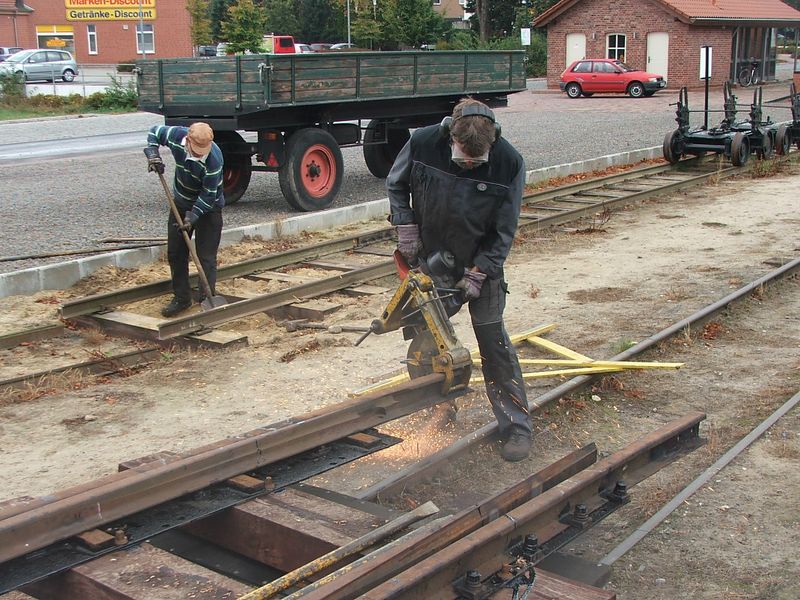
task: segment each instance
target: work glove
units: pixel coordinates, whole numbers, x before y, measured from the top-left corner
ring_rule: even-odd
[[[147,159],[148,165],[148,172],[155,172],[161,174],[165,173],[165,167],[159,153],[159,148],[156,146],[148,146],[144,149],[144,153]]]
[[[396,225],[398,241],[397,248],[408,263],[413,266],[417,261],[418,256],[422,248],[422,244],[419,232],[419,228],[417,224]]]
[[[487,276],[482,272],[465,269],[463,278],[455,285],[455,289],[461,289],[462,291],[463,302],[467,303],[479,297],[480,295],[482,286]]]
[[[186,211],[184,216],[184,220],[183,224],[178,226],[179,229],[189,232],[192,231],[196,224],[199,219],[198,215],[192,211]]]

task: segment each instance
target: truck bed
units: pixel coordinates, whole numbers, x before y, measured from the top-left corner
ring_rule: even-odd
[[[216,122],[232,118],[238,122],[271,121],[281,113],[286,117],[310,112],[332,114],[334,119],[364,118],[368,113],[377,114],[388,100],[395,111],[401,105],[405,111],[413,110],[413,99],[455,97],[469,94],[479,98],[497,98],[526,88],[523,51],[404,51],[400,52],[347,52],[289,55],[249,55],[222,57],[137,60],[139,110],[180,118],[203,117]]]

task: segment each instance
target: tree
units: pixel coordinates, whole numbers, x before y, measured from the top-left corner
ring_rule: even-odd
[[[451,26],[439,14],[434,11],[430,0],[396,0],[384,3],[382,12],[384,19],[383,38],[387,45],[394,44],[417,48],[423,44],[434,42],[444,35]]]
[[[299,22],[299,29],[296,33],[300,39],[310,43],[317,42],[338,42],[342,40],[342,32],[346,30],[345,14],[336,0],[296,0],[295,9]]]
[[[211,33],[214,41],[219,41],[223,40],[222,23],[226,18],[228,8],[233,4],[234,0],[210,0],[210,11]]]
[[[209,0],[187,0],[187,10],[190,15],[190,33],[193,46],[207,45],[211,43],[213,38],[211,25]]]
[[[229,43],[227,51],[233,53],[248,51],[255,53],[263,52],[262,44],[264,32],[266,31],[266,14],[262,8],[254,4],[253,0],[239,0],[228,9],[226,18],[221,23],[222,32]]]
[[[358,46],[367,47],[374,49],[376,45],[382,37],[382,28],[381,24],[375,16],[371,14],[369,15],[359,15],[352,24],[352,35]]]
[[[300,30],[299,20],[298,3],[293,0],[270,0],[265,6],[265,13],[266,17],[265,26],[265,31],[277,34],[290,35],[297,36]]]

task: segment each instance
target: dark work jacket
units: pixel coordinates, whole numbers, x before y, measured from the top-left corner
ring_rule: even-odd
[[[420,228],[424,257],[440,250],[449,250],[456,258],[458,269],[476,267],[490,278],[502,278],[504,261],[510,250],[517,227],[525,178],[525,165],[521,155],[503,137],[496,141],[490,150],[488,163],[471,170],[462,169],[452,162],[449,137],[442,135],[436,125],[417,130],[399,154],[387,178],[387,187],[391,213],[388,220],[394,225],[417,223]]]

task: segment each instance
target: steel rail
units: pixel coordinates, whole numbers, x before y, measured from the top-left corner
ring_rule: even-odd
[[[304,299],[329,293],[368,281],[393,274],[396,269],[393,261],[383,261],[383,262],[352,271],[341,272],[331,277],[298,285],[276,292],[228,304],[205,311],[158,323],[158,338],[162,340],[197,332],[222,323],[280,307]]]
[[[349,283],[332,278],[304,284],[275,293],[233,303],[214,309],[163,322],[159,327],[159,339],[163,340],[195,332],[237,318],[247,316],[282,306],[298,299],[316,296],[347,287],[355,283],[367,281],[368,277],[363,279],[357,274],[372,268],[378,269],[380,276],[388,275],[394,270],[393,261],[387,261],[374,266],[342,274],[340,278],[359,277],[358,281],[353,280]],[[657,188],[635,192],[627,192],[620,198],[603,200],[590,205],[539,218],[521,217],[520,227],[547,225],[551,226],[578,219],[601,211],[619,207],[656,195],[696,185],[712,177],[739,172],[737,168],[732,167],[721,170],[715,170],[662,185]],[[596,182],[616,178],[620,175],[613,175],[594,181],[598,187],[606,184]],[[648,173],[653,169],[647,168]]]
[[[781,278],[795,273],[800,267],[800,257],[749,283],[735,291],[697,311],[688,317],[680,320],[657,333],[637,343],[627,350],[613,356],[610,360],[620,361],[629,359],[640,354],[661,342],[673,336],[722,310],[732,303],[745,297],[758,288]],[[571,379],[536,398],[530,405],[530,410],[537,410],[549,403],[577,390],[595,379],[591,376],[583,375]]]
[[[55,542],[263,466],[434,405],[443,401],[439,391],[444,377],[439,373],[416,379],[390,391],[372,394],[340,403],[331,408],[317,410],[242,434],[195,450],[177,460],[142,470],[128,470],[64,492],[24,502],[0,511],[0,562],[24,555]]]
[[[523,213],[520,217],[520,227],[540,226],[545,225],[549,227],[562,224],[593,215],[599,212],[622,207],[644,199],[698,185],[713,177],[729,177],[742,171],[735,167],[729,167],[724,169],[712,171],[689,177],[683,180],[667,183],[650,189],[633,192],[626,192],[622,197],[604,200],[588,205],[541,217],[527,216]]]
[[[65,329],[63,325],[54,323],[25,330],[17,331],[0,336],[0,349],[8,349],[16,346],[22,343],[29,342],[56,337],[63,334]]]
[[[313,259],[333,253],[345,251],[389,238],[391,234],[391,228],[382,228],[336,239],[296,249],[289,250],[219,267],[217,273],[217,281],[241,276],[261,271],[270,270]],[[166,294],[171,291],[171,280],[165,279],[159,281],[130,288],[85,297],[65,302],[60,308],[60,315],[64,320],[105,310],[117,306]],[[190,281],[195,285],[198,280],[196,274],[190,274]]]
[[[687,166],[695,166],[699,164],[692,160],[679,162],[679,165],[662,164],[647,166],[588,180],[565,184],[552,189],[538,191],[523,196],[523,204],[527,204],[526,199],[532,198],[539,202],[562,196],[575,194],[579,192],[601,188],[612,184],[654,175],[668,171],[675,171]]]
[[[386,499],[408,487],[423,476],[430,476],[441,468],[442,464],[449,464],[455,455],[493,438],[498,430],[497,422],[492,422],[419,462],[395,473],[356,494],[361,499],[372,500],[376,498]],[[627,360],[643,353],[654,345],[671,337],[722,310],[732,303],[744,297],[761,286],[794,273],[800,266],[797,259],[744,286],[731,294],[707,306],[693,314],[669,326],[609,360]],[[583,375],[571,379],[532,400],[529,405],[531,413],[540,410],[549,403],[581,389],[597,379],[597,376]]]
[[[630,487],[647,477],[675,458],[676,454],[698,443],[699,424],[705,417],[704,413],[695,412],[668,423],[556,485],[507,511],[489,511],[481,528],[463,532],[455,539],[447,538],[438,531],[421,541],[412,540],[407,547],[400,546],[380,561],[370,561],[368,556],[361,562],[344,568],[328,577],[325,585],[313,584],[288,597],[294,600],[343,600],[357,597],[370,600],[404,598],[455,598],[457,594],[451,588],[452,583],[469,569],[476,569],[487,575],[499,571],[502,563],[508,561],[508,550],[527,534],[536,535],[540,544],[553,539],[569,526],[564,522],[579,504],[599,508],[622,480]]]
[[[600,560],[599,565],[611,565],[624,555],[706,483],[762,435],[790,410],[800,402],[800,392],[798,392],[730,449],[712,465],[674,497],[655,514],[609,553]]]
[[[458,513],[437,520],[424,536],[412,536],[396,544],[391,544],[348,566],[302,589],[296,597],[306,597],[338,599],[351,598],[454,542],[461,537],[475,530],[587,468],[597,462],[597,447],[592,443],[565,456],[508,488]]]
[[[302,248],[290,250],[229,265],[220,266],[217,275],[218,281],[266,270],[274,269],[367,245],[374,242],[388,239],[393,236],[393,227],[385,227],[358,234],[348,236]],[[171,290],[171,280],[165,279],[157,282],[90,296],[65,302],[61,308],[61,318],[68,319],[109,309],[113,307],[166,294]],[[586,189],[602,187],[614,182],[679,168],[673,165],[660,165],[607,176],[524,195],[523,201],[527,204],[549,200],[553,197],[567,195]],[[197,283],[197,276],[193,274],[189,277],[193,283]]]
[[[44,381],[48,377],[58,374],[72,371],[79,373],[98,375],[109,374],[150,362],[160,357],[161,349],[147,348],[115,354],[92,360],[75,363],[52,369],[0,380],[0,390],[7,389],[17,389]]]

